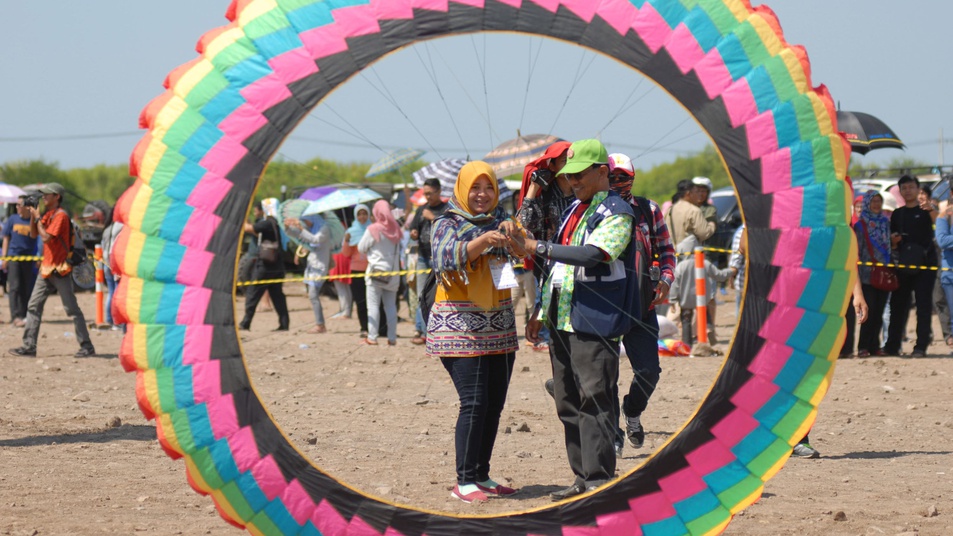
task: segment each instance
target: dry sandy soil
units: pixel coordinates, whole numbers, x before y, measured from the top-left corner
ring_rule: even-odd
[[[401,322],[396,348],[358,346],[357,320],[330,321],[329,334],[304,334],[313,322],[309,305],[298,285],[287,285],[292,311],[292,332],[274,335],[275,314],[260,312],[243,344],[258,393],[292,441],[319,466],[358,489],[394,502],[451,513],[491,514],[546,505],[548,493],[571,483],[559,422],[541,384],[550,375],[547,359],[526,349],[519,352],[493,460],[495,478],[524,490],[515,498],[472,507],[448,498],[454,480],[453,428],[457,407],[455,392],[443,367],[409,342],[413,325]],[[71,357],[78,347],[62,308],[55,297],[48,303],[37,359],[9,356],[4,349],[19,345],[20,330],[6,324],[0,326],[0,467],[0,535],[167,534],[238,534],[218,516],[210,499],[195,493],[187,486],[183,462],[166,458],[156,441],[154,426],[138,412],[134,394],[135,376],[122,371],[116,358],[122,333],[98,330],[92,336],[100,357],[81,359]],[[763,499],[734,518],[726,534],[871,535],[894,534],[953,535],[953,402],[951,350],[942,341],[931,346],[927,359],[882,358],[841,360],[811,437],[822,456],[819,460],[793,459],[766,485]],[[663,358],[663,378],[643,420],[649,433],[643,450],[626,449],[618,467],[621,474],[634,468],[682,427],[710,386],[721,365],[720,358]],[[718,329],[726,339],[735,325],[731,294],[719,310]],[[79,297],[85,311],[94,312],[92,293]],[[325,311],[336,312],[338,303],[328,300]],[[623,382],[631,378],[623,365]]]

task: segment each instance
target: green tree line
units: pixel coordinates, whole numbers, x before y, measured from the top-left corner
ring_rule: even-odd
[[[59,182],[71,193],[67,197],[67,206],[74,210],[81,210],[86,201],[103,200],[112,205],[134,180],[128,173],[128,165],[98,165],[90,168],[62,169],[57,164],[40,160],[10,162],[0,165],[0,181],[21,186],[49,182]],[[310,187],[339,183],[367,184],[372,182],[397,184],[411,181],[412,172],[426,164],[422,161],[412,162],[398,169],[367,180],[364,175],[372,163],[366,162],[342,163],[317,158],[303,163],[274,161],[268,165],[255,195],[256,199],[271,197],[282,198],[282,185],[290,196]],[[697,153],[646,169],[638,169],[632,192],[663,203],[675,193],[679,181],[697,176],[705,176],[711,179],[715,188],[731,185],[727,172],[717,151],[710,145]],[[860,178],[878,166],[866,165],[860,157],[852,159],[848,175]],[[922,168],[929,166],[910,158],[896,158],[883,168]]]
[[[98,165],[90,168],[60,169],[58,164],[40,160],[10,162],[0,165],[0,181],[21,187],[50,182],[59,182],[69,191],[66,199],[67,207],[75,211],[81,210],[87,201],[102,200],[111,205],[115,203],[124,191],[133,184],[134,178],[129,176],[128,165]],[[256,198],[281,197],[282,185],[291,193],[315,186],[339,183],[397,183],[410,182],[412,172],[426,164],[422,162],[410,163],[397,170],[367,180],[364,176],[371,163],[340,163],[319,158],[303,163],[273,162],[268,165],[256,193]]]

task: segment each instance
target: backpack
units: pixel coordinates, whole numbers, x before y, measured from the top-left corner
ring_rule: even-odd
[[[656,243],[656,232],[654,216],[649,202],[645,197],[632,196],[636,207],[648,224],[649,234],[647,241],[650,247],[647,252],[644,241],[640,239],[636,240],[634,267],[639,277],[639,288],[641,309],[643,318],[647,317],[651,303],[654,299],[656,285],[651,279],[649,270],[654,260],[659,258]],[[639,229],[637,222],[635,229]]]
[[[80,235],[76,226],[71,219],[69,220],[70,232],[70,244],[67,244],[66,241],[60,238],[68,252],[66,261],[71,266],[75,268],[87,263],[87,251],[84,243]]]

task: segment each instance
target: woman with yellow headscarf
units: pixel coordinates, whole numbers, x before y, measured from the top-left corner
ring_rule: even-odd
[[[499,194],[498,182],[493,169],[485,162],[477,161],[466,164],[459,173],[450,206],[445,214],[434,222],[432,232],[433,266],[438,282],[433,307],[429,315],[426,344],[427,354],[439,358],[451,377],[460,399],[460,409],[455,433],[457,484],[450,495],[467,503],[487,501],[488,496],[511,496],[517,491],[490,479],[490,461],[518,345],[515,321],[510,293],[501,276],[512,269],[508,262],[510,253],[522,257],[525,252],[509,250],[512,244],[508,237],[519,231],[517,224],[498,206]]]

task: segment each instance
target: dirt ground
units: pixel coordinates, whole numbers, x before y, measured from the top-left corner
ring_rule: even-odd
[[[300,285],[286,285],[292,312],[292,331],[275,335],[275,313],[261,311],[242,343],[258,394],[297,447],[330,474],[370,494],[401,504],[450,513],[496,514],[548,504],[548,493],[571,483],[559,421],[541,384],[550,375],[547,357],[525,349],[519,352],[494,456],[493,477],[523,490],[516,498],[495,500],[483,505],[465,505],[448,497],[454,481],[453,428],[458,407],[455,392],[443,367],[410,343],[412,323],[399,323],[396,348],[359,346],[357,320],[329,321],[329,334],[306,334],[314,319]],[[124,372],[116,359],[122,332],[93,331],[99,358],[73,359],[78,346],[62,307],[53,297],[42,327],[38,359],[9,356],[5,350],[19,345],[21,330],[0,324],[0,535],[171,534],[238,534],[219,517],[210,499],[194,493],[186,482],[184,463],[167,458],[156,442],[154,425],[137,410],[134,392],[135,376]],[[841,360],[811,436],[821,459],[792,459],[765,487],[763,498],[736,517],[725,533],[740,535],[840,535],[953,534],[953,402],[951,350],[940,340],[924,359],[878,358]],[[720,370],[721,358],[663,358],[663,377],[643,420],[649,436],[642,450],[626,448],[619,463],[620,475],[638,466],[686,422]],[[731,290],[718,311],[718,333],[726,340],[736,324]],[[79,298],[84,310],[92,316],[94,295],[86,293]],[[326,301],[326,315],[337,311],[337,302]],[[631,371],[623,365],[622,382],[631,380]],[[4,299],[2,318],[9,318]]]

